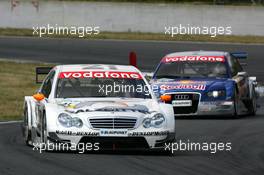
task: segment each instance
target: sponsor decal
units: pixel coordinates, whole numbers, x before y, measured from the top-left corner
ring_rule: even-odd
[[[172,103],[173,106],[178,107],[183,107],[192,106],[192,100],[173,100]]]
[[[131,105],[129,105],[125,102],[107,101],[100,101],[94,102],[88,101],[84,102],[80,102],[77,104],[60,104],[65,107],[65,111],[72,113],[88,112],[105,110],[109,112],[118,111],[125,111],[134,112],[149,113],[149,109],[144,105],[135,104]]]
[[[207,84],[207,82],[205,81],[200,81],[194,80],[196,81],[192,80],[186,80],[172,81],[173,80],[167,81],[162,81],[164,80],[160,81],[159,83],[159,80],[157,84],[160,84],[158,85],[163,84],[161,85],[166,84],[170,84],[168,85],[175,84]],[[156,85],[151,85],[154,86]]]
[[[177,85],[177,83],[180,84],[206,84],[206,82],[204,81],[200,81],[186,80],[183,80],[176,82]]]
[[[128,130],[124,129],[102,129],[98,132],[83,132],[65,131],[56,130],[56,134],[65,135],[82,136],[123,136],[127,137],[136,136],[164,136],[169,134],[169,131],[158,131],[140,132],[128,132]]]
[[[204,84],[179,84],[177,85],[162,85],[160,86],[160,90],[172,90],[176,89],[174,90],[181,89],[190,89],[204,91],[206,87],[206,85]]]
[[[142,79],[142,77],[139,73],[135,72],[113,72],[107,71],[103,72],[93,71],[87,71],[83,72],[62,72],[59,74],[59,78],[116,78],[133,79]]]
[[[71,131],[64,131],[56,130],[56,134],[64,135],[68,135],[81,136],[99,136],[99,132],[87,132],[77,131],[79,132]]]
[[[128,130],[126,129],[116,129],[118,130],[112,129],[100,129],[100,136],[126,136],[124,137],[128,136]]]
[[[180,62],[189,61],[206,62],[225,62],[225,60],[224,56],[174,56],[170,57],[164,57],[162,60],[162,62],[166,63],[173,62]]]
[[[134,132],[128,133],[128,136],[165,136],[169,134],[169,131],[152,131],[150,132]]]

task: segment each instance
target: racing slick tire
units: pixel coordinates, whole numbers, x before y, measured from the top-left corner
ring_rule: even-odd
[[[40,137],[41,145],[42,149],[46,149],[48,145],[47,144],[47,131],[46,116],[44,112],[42,121],[41,126],[41,133]]]
[[[31,146],[32,142],[31,137],[31,130],[29,129],[28,122],[29,122],[28,119],[28,112],[27,108],[25,108],[24,113],[24,120],[22,124],[23,135],[24,141],[27,146]]]
[[[237,89],[235,89],[234,92],[233,103],[234,101],[234,111],[232,117],[236,119],[239,118],[238,111],[238,106],[239,102]]]
[[[257,107],[256,93],[255,90],[253,90],[252,95],[252,99],[248,100],[247,102],[246,100],[246,106],[248,110],[248,115],[253,116],[255,116],[256,115]]]

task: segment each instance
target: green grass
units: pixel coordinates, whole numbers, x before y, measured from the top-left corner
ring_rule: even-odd
[[[80,38],[76,35],[53,35],[45,36],[44,34],[43,38],[66,38],[87,39],[104,39],[137,40],[149,40],[170,41],[190,41],[211,42],[220,42],[241,43],[264,43],[264,36],[239,36],[225,35],[217,36],[213,38],[208,35],[175,35],[173,38],[168,35],[163,34],[149,33],[127,32],[120,32],[116,33],[112,32],[101,32],[100,34],[91,36],[87,34],[84,38]],[[29,29],[22,29],[4,28],[0,28],[0,36],[26,36],[39,37],[36,35],[33,36],[33,30]]]
[[[35,84],[35,67],[46,65],[39,63],[20,63],[4,61],[0,60],[0,65],[1,69],[0,70],[0,104],[1,102],[0,109],[1,113],[0,114],[0,121],[13,120],[18,120],[22,119],[23,107],[24,96],[30,96],[34,94],[40,85]]]

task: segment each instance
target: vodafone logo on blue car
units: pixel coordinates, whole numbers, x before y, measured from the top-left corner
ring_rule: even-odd
[[[206,62],[225,62],[225,60],[224,56],[173,56],[169,57],[164,57],[162,60],[162,62],[168,63],[171,62],[180,62],[189,61]]]

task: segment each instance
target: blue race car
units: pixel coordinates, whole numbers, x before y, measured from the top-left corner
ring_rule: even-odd
[[[166,55],[161,61],[157,67],[150,82],[155,93],[162,101],[173,105],[175,116],[192,115],[224,115],[237,116],[243,114],[256,115],[257,105],[256,103],[257,95],[255,91],[255,87],[257,84],[256,77],[250,77],[243,69],[239,61],[240,59],[244,59],[248,56],[245,52],[233,53],[214,51],[194,51],[190,52],[178,52]]]

